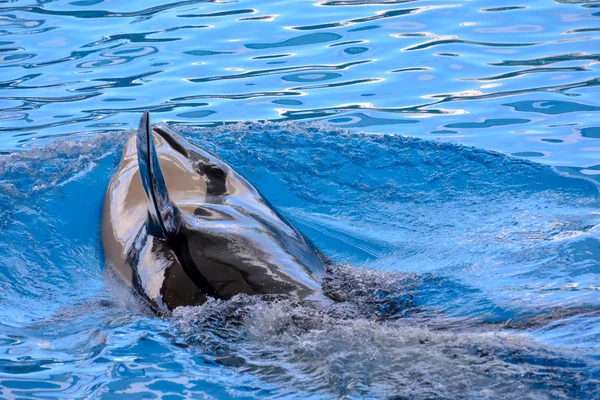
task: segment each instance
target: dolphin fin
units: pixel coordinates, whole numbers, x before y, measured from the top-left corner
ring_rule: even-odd
[[[143,187],[148,203],[147,208],[148,212],[147,223],[148,233],[158,238],[166,239],[171,234],[176,233],[178,229],[179,211],[177,207],[170,199],[168,194],[165,180],[160,165],[149,120],[149,112],[145,111],[140,121],[137,133],[137,146],[138,164]]]

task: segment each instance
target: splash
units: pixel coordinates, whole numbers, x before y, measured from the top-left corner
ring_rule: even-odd
[[[99,234],[102,198],[129,132],[98,135],[76,141],[66,141],[0,158],[0,198],[3,234],[0,239],[1,324],[0,346],[6,355],[0,362],[0,383],[6,396],[54,397],[67,392],[77,396],[139,394],[229,397],[244,396],[379,398],[383,396],[503,398],[535,396],[586,398],[599,389],[597,357],[599,242],[598,186],[594,181],[558,174],[553,168],[475,148],[386,135],[357,134],[317,124],[273,123],[244,123],[204,129],[184,128],[187,137],[226,160],[246,177],[336,265],[323,287],[340,302],[327,309],[317,309],[282,298],[239,297],[229,302],[213,301],[201,307],[180,309],[164,320],[148,313],[127,290],[105,274]]]

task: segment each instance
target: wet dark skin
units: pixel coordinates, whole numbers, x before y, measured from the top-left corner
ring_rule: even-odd
[[[103,219],[103,243],[107,260],[113,269],[158,312],[166,312],[181,306],[201,305],[210,297],[227,300],[238,294],[282,294],[300,300],[327,302],[327,298],[322,294],[320,282],[324,275],[324,261],[309,241],[276,211],[250,183],[225,162],[203,149],[192,144],[166,125],[150,127],[149,114],[144,113],[137,133],[126,146],[119,170],[114,175],[106,195]]]

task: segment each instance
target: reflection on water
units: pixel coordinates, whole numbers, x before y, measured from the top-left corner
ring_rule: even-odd
[[[463,142],[512,154],[537,154],[537,160],[555,165],[589,167],[600,165],[600,157],[593,133],[600,124],[597,95],[599,59],[598,8],[595,1],[569,1],[525,2],[499,5],[491,0],[442,2],[405,0],[359,1],[207,1],[191,0],[150,5],[140,1],[119,3],[91,0],[64,2],[30,0],[7,3],[0,16],[0,116],[1,149],[7,151],[27,147],[70,133],[90,134],[104,127],[132,127],[143,109],[152,109],[157,118],[184,124],[210,126],[244,120],[321,120],[338,126],[382,133],[395,133],[455,142]]]

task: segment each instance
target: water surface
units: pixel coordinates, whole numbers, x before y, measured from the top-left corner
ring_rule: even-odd
[[[13,398],[325,398],[596,398],[600,390],[600,294],[600,216],[597,178],[600,174],[600,126],[598,93],[599,3],[591,1],[430,1],[390,0],[121,2],[87,0],[79,1],[7,1],[0,6],[0,278],[0,397]],[[170,318],[157,318],[105,271],[99,232],[102,199],[125,142],[144,109],[151,109],[153,119],[178,124],[188,138],[222,157],[244,175],[337,266],[324,287],[346,301],[321,311],[283,299],[240,297],[230,302],[213,301],[203,307],[180,309]]]
[[[192,0],[176,2],[50,1],[9,1],[0,9],[0,150],[15,150],[66,135],[113,131],[133,126],[142,110],[151,109],[159,119],[198,126],[245,120],[296,121],[319,120],[347,128],[371,132],[401,134],[470,144],[557,165],[593,166],[599,164],[598,144],[600,124],[598,95],[599,4],[595,1],[455,1],[359,0],[337,1],[220,1]]]
[[[188,137],[223,157],[246,176],[288,218],[338,265],[325,289],[345,301],[320,311],[283,299],[241,298],[178,311],[166,320],[152,315],[119,283],[106,274],[99,238],[100,213],[104,190],[120,156],[119,151],[127,134],[97,135],[79,142],[58,141],[43,149],[11,154],[0,159],[0,200],[3,233],[0,248],[2,286],[0,383],[7,397],[113,397],[128,394],[138,398],[212,396],[216,398],[243,397],[369,397],[406,396],[416,398],[594,398],[599,389],[598,340],[600,322],[598,289],[599,241],[598,185],[595,181],[558,174],[555,169],[484,150],[388,135],[359,135],[318,125],[244,123],[227,127],[186,130]]]

